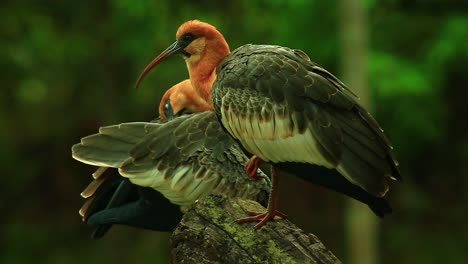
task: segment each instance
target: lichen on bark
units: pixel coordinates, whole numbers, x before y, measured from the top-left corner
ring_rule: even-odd
[[[288,220],[274,220],[257,230],[253,230],[254,223],[239,224],[235,223],[236,219],[246,216],[246,211],[262,211],[266,210],[261,205],[253,201],[238,199],[229,199],[218,196],[208,196],[195,203],[187,212],[171,237],[172,263],[328,263],[341,263],[314,235],[306,233]]]

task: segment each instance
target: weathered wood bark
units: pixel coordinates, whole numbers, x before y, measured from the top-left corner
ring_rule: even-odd
[[[262,211],[266,209],[256,202],[239,199],[229,199],[217,196],[210,196],[199,201],[186,213],[181,222],[172,235],[171,240],[173,263],[328,263],[341,263],[313,234],[306,233],[287,220],[279,220],[271,221],[258,230],[253,230],[253,223],[241,224],[236,224],[234,220],[246,216],[246,211]]]

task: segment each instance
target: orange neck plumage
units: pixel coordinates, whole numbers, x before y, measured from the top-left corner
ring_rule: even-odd
[[[163,109],[167,99],[170,99],[172,109],[175,114],[184,109],[190,112],[197,112],[213,110],[213,104],[211,96],[212,86],[216,78],[216,67],[230,52],[229,47],[223,35],[212,25],[196,20],[192,20],[186,22],[180,26],[176,34],[176,39],[180,39],[184,35],[189,33],[197,37],[184,48],[185,54],[189,54],[184,57],[189,73],[190,79],[175,85],[165,93],[160,103],[159,108],[160,116],[165,118]],[[160,55],[150,64],[149,69],[165,58]],[[144,70],[143,77],[147,70]]]
[[[229,47],[223,36],[218,31],[216,33],[201,40],[203,46],[199,55],[186,59],[187,66],[191,82],[199,96],[212,105],[211,92],[212,86],[216,78],[216,68],[223,58],[227,56],[230,52]]]
[[[198,94],[192,85],[191,81],[187,79],[173,86],[165,92],[160,102],[159,107],[159,114],[162,119],[167,119],[163,110],[166,102],[169,98],[174,115],[175,114],[184,109],[190,112],[201,112],[206,111],[213,110],[212,105]]]

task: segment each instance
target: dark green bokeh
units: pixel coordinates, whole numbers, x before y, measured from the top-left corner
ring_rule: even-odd
[[[168,234],[117,227],[99,242],[89,240],[90,229],[82,223],[77,213],[82,201],[79,194],[90,180],[92,169],[71,159],[69,148],[83,136],[96,132],[99,126],[128,121],[145,121],[153,118],[161,95],[168,87],[188,77],[182,59],[172,59],[161,65],[145,79],[137,92],[132,87],[139,73],[148,62],[174,40],[177,27],[186,20],[197,18],[216,25],[224,34],[232,49],[246,43],[268,43],[303,49],[311,58],[339,76],[340,60],[338,1],[256,1],[238,0],[227,3],[207,1],[190,4],[179,1],[55,1],[3,1],[0,5],[0,81],[0,164],[2,175],[0,206],[1,212],[0,263],[7,263],[163,263],[168,261]],[[465,1],[409,1],[401,0],[373,1],[363,1],[368,8],[370,90],[376,117],[391,139],[400,162],[404,183],[395,185],[389,197],[396,213],[381,221],[381,263],[461,263],[467,260],[468,230],[465,226],[468,197],[468,153],[467,113],[468,13]],[[280,207],[302,228],[318,235],[337,256],[346,262],[344,238],[344,198],[335,194],[304,183],[297,179],[283,179]]]

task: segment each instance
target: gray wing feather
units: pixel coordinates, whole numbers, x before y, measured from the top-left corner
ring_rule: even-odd
[[[317,64],[311,61],[300,52],[283,47],[266,45],[249,45],[241,46],[222,61],[217,70],[218,76],[213,89],[213,96],[215,108],[218,113],[226,110],[226,104],[241,116],[246,115],[254,109],[261,109],[266,112],[270,109],[286,108],[285,114],[291,119],[290,126],[291,134],[297,127],[302,134],[301,128],[310,131],[318,144],[317,148],[325,159],[350,181],[376,196],[382,196],[387,192],[390,179],[401,179],[398,168],[398,164],[392,152],[392,148],[383,131],[372,116],[361,106],[356,102],[354,93],[337,78]],[[240,93],[250,98],[237,101]],[[244,101],[254,101],[250,105],[250,111]],[[234,137],[240,138],[243,134],[237,133]],[[263,113],[264,116],[271,116],[271,113]]]
[[[166,123],[128,123],[101,128],[97,134],[83,138],[81,143],[72,146],[72,155],[75,159],[91,165],[119,168],[119,172],[136,184],[146,187],[152,187],[161,192],[169,199],[175,203],[182,205],[187,205],[202,195],[216,193],[265,201],[271,184],[265,174],[259,170],[258,175],[264,179],[254,182],[247,177],[243,167],[248,159],[237,144],[221,127],[214,112],[206,112],[179,117]]]

